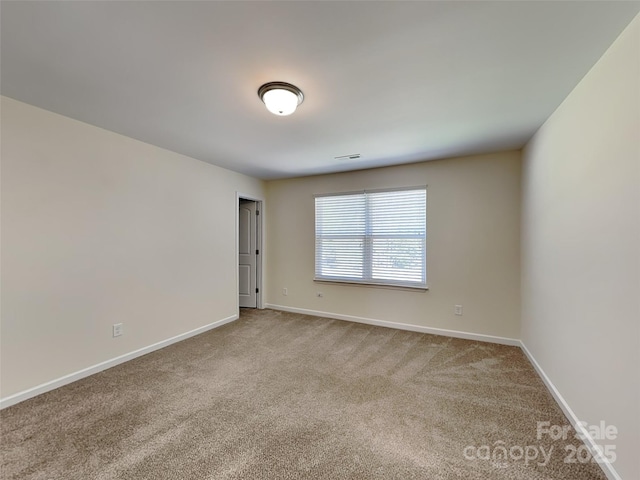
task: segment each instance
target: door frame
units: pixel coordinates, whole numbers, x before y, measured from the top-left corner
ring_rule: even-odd
[[[264,244],[263,240],[264,236],[264,206],[265,200],[262,198],[246,194],[236,191],[235,212],[235,258],[236,266],[235,273],[236,297],[236,311],[239,317],[240,308],[239,303],[239,218],[240,200],[247,200],[256,202],[256,206],[259,213],[256,218],[257,225],[255,230],[256,236],[256,249],[260,252],[256,260],[256,287],[258,291],[256,295],[256,309],[264,309],[263,299],[264,285],[263,279],[264,265]]]

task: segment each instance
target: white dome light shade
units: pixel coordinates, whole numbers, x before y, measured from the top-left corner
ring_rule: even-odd
[[[270,112],[276,115],[283,116],[292,114],[303,100],[303,94],[296,86],[282,82],[271,82],[260,87],[258,94]]]
[[[262,99],[268,110],[274,114],[283,116],[292,114],[296,110],[298,103],[298,97],[291,91],[283,89],[275,89],[265,92]]]

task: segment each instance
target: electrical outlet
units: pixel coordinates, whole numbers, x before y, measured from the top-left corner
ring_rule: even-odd
[[[123,333],[123,323],[119,323],[117,324],[113,324],[113,337],[117,337],[122,335]]]
[[[319,298],[323,298],[324,296],[323,292],[317,292],[316,295]]]
[[[283,296],[287,296],[288,294],[288,290],[285,286],[282,290],[282,294]]]
[[[463,314],[463,306],[461,305],[455,305],[454,308],[454,314],[460,316],[464,315]]]

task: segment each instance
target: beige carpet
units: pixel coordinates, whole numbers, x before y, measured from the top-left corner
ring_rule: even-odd
[[[535,436],[538,420],[561,426],[568,423],[519,349],[515,348],[272,311],[243,311],[240,320],[1,411],[1,479],[530,479],[605,479],[596,463],[565,463],[565,445],[581,446],[576,439],[557,441]],[[536,460],[520,458],[520,454],[532,456],[535,448],[539,454]],[[546,466],[540,448],[552,453]],[[497,458],[501,446],[508,448],[506,458]]]

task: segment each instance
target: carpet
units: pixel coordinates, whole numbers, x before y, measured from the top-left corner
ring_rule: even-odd
[[[124,479],[128,480],[151,479],[496,479],[585,480],[606,478],[597,464],[570,454],[585,448],[519,348],[425,334],[269,310],[243,310],[239,320],[0,411],[0,462],[2,479]],[[555,440],[544,431],[538,433],[538,422],[567,429],[566,438]]]

